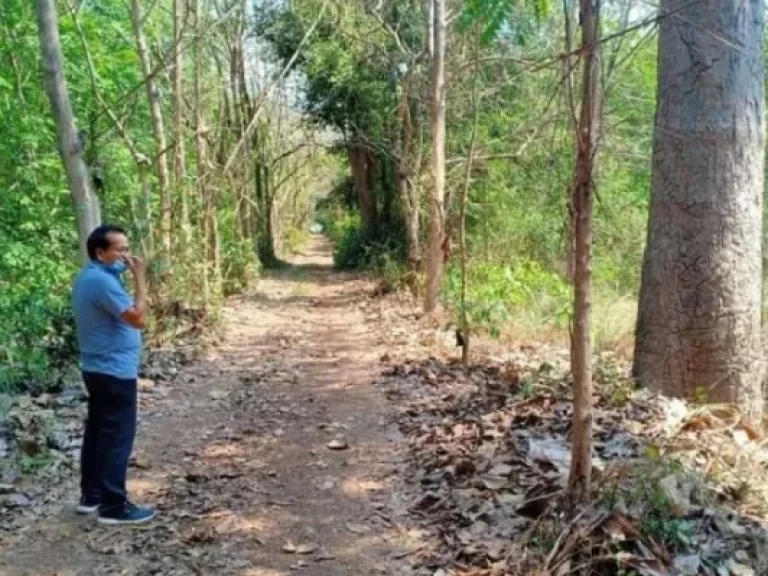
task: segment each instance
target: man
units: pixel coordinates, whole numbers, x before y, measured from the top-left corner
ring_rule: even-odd
[[[142,343],[140,330],[144,328],[147,313],[146,266],[144,262],[130,255],[129,244],[124,230],[116,226],[102,225],[93,231],[86,242],[90,261],[79,274],[74,283],[72,300],[84,381],[89,394],[87,419],[81,454],[81,498],[77,511],[82,514],[98,513],[98,522],[105,524],[135,524],[150,521],[155,515],[153,510],[136,506],[128,500],[125,488],[128,464],[135,436],[137,409],[137,381]],[[131,298],[119,277],[128,269],[132,272],[135,283],[135,298]]]

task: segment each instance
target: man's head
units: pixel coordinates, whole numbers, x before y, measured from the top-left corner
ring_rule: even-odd
[[[90,234],[87,240],[87,250],[90,259],[108,265],[112,265],[116,262],[123,261],[130,253],[129,243],[124,229],[117,226],[104,224],[98,227]]]

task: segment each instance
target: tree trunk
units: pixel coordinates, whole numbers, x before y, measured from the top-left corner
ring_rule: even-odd
[[[182,41],[183,37],[184,15],[186,0],[174,0],[174,72],[173,76],[174,84],[173,90],[174,102],[174,150],[175,154],[174,161],[174,168],[177,187],[181,187],[184,179],[185,169],[183,127],[183,57],[182,52],[183,48]]]
[[[443,251],[444,229],[445,156],[446,138],[445,116],[446,112],[445,102],[444,62],[446,46],[446,0],[432,0],[433,24],[433,44],[431,79],[432,137],[432,178],[428,210],[428,247],[424,309],[428,313],[435,309],[442,276],[444,255]]]
[[[184,74],[183,45],[183,31],[187,7],[187,0],[174,0],[174,84],[173,90],[174,100],[174,167],[176,191],[179,196],[180,212],[179,216],[181,232],[182,253],[185,264],[189,261],[189,250],[191,241],[188,192],[185,177],[186,171],[185,160],[184,127],[183,108],[184,104],[183,79]]]
[[[84,147],[77,131],[63,69],[63,62],[56,9],[54,0],[37,0],[37,15],[45,82],[45,88],[50,101],[57,131],[59,150],[67,177],[76,217],[81,257],[85,263],[88,259],[86,244],[87,237],[101,222],[100,209],[98,199],[91,189],[90,175],[83,157]]]
[[[735,2],[706,0],[662,20],[659,39],[658,92],[647,247],[643,266],[636,338],[634,374],[644,384],[674,396],[735,403],[749,419],[759,422],[762,412],[761,384],[762,358],[760,326],[761,314],[761,237],[764,176],[764,69],[762,49],[764,6],[762,0]],[[661,0],[661,13],[682,9],[684,0]]]
[[[363,226],[364,230],[371,230],[375,224],[377,217],[376,203],[371,186],[371,179],[370,174],[371,170],[370,161],[370,157],[365,149],[360,143],[351,143],[348,148],[348,153],[354,184],[360,208]]]
[[[160,189],[161,223],[161,239],[164,257],[169,260],[171,252],[171,218],[172,204],[170,192],[170,180],[166,149],[165,131],[161,105],[157,88],[152,73],[152,68],[150,54],[143,28],[140,0],[132,0],[132,20],[142,72],[144,76],[156,151],[156,168]]]
[[[599,30],[600,26],[600,0],[581,0],[583,71],[581,108],[578,126],[577,154],[574,176],[572,208],[574,215],[574,325],[572,330],[571,363],[574,382],[574,405],[571,467],[568,484],[569,494],[573,501],[582,501],[588,498],[591,476],[592,447],[591,436],[592,408],[592,350],[590,332],[591,322],[592,244],[594,181],[600,130],[601,99]]]
[[[472,172],[477,141],[479,120],[479,105],[478,84],[480,72],[480,37],[478,28],[476,35],[474,53],[474,71],[471,91],[472,127],[470,143],[467,155],[461,198],[459,220],[460,263],[461,273],[461,304],[462,364],[468,365],[470,354],[470,344],[471,330],[467,305],[468,272],[467,267],[468,259],[467,248],[466,219],[472,180]]]
[[[578,153],[578,125],[575,108],[574,87],[574,72],[576,57],[570,55],[573,51],[573,24],[577,18],[577,3],[571,0],[563,0],[563,12],[565,27],[565,40],[564,51],[568,56],[562,59],[563,73],[565,91],[564,91],[567,121],[569,129],[573,135],[573,156],[576,157]],[[574,280],[575,254],[574,246],[575,234],[573,202],[573,180],[571,180],[567,190],[566,216],[564,237],[565,241],[566,277],[569,283],[573,284]]]
[[[208,190],[205,167],[206,159],[206,141],[205,136],[206,130],[202,98],[203,53],[202,46],[202,20],[201,15],[202,9],[201,0],[196,0],[194,7],[196,40],[194,47],[194,87],[195,137],[196,179],[197,191],[204,213],[204,231],[212,230],[211,218],[215,217],[210,196],[212,192]],[[204,305],[207,309],[210,299],[210,288],[207,281],[208,274],[206,269],[203,274],[206,279],[204,283]],[[204,233],[200,245],[205,253],[208,233]],[[203,266],[207,269],[207,261],[203,258]],[[186,266],[191,266],[191,262],[185,262]],[[189,241],[189,237],[184,240]]]
[[[402,81],[399,111],[399,123],[396,134],[398,152],[395,159],[395,186],[401,200],[406,230],[406,237],[408,256],[408,270],[417,271],[421,269],[421,250],[419,234],[419,207],[416,201],[416,192],[413,182],[413,162],[411,157],[414,137],[409,93],[410,89],[410,71]]]

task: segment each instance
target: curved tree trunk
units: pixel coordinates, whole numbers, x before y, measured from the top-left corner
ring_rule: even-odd
[[[46,92],[50,101],[57,131],[59,151],[63,162],[73,202],[78,230],[81,258],[87,262],[86,240],[88,236],[101,222],[99,202],[91,187],[90,175],[83,157],[83,143],[77,132],[63,69],[63,62],[56,9],[54,0],[37,0],[37,14]]]
[[[761,416],[761,242],[764,151],[764,68],[762,50],[764,11],[763,0],[706,0],[683,10],[684,0],[661,0],[661,12],[681,11],[663,18],[659,40],[658,95],[648,241],[643,268],[637,329],[634,373],[644,384],[672,395],[736,403],[753,421]]]

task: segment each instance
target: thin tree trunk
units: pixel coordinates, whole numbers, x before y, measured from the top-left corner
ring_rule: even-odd
[[[183,48],[182,41],[186,0],[174,0],[174,40],[175,44],[174,57],[174,87],[173,91],[174,99],[174,154],[174,168],[177,187],[181,187],[184,180],[185,170],[183,127],[183,57],[182,52]]]
[[[175,42],[174,59],[174,89],[174,163],[175,185],[180,205],[180,220],[182,252],[185,263],[189,260],[190,236],[189,203],[188,194],[185,176],[186,175],[184,133],[184,89],[183,85],[184,71],[183,46],[184,24],[187,7],[187,0],[174,0],[174,38]],[[200,40],[196,39],[196,46]]]
[[[589,495],[592,460],[591,426],[592,420],[591,311],[592,257],[592,240],[594,181],[599,140],[601,100],[599,30],[600,26],[600,0],[581,0],[583,70],[582,93],[578,135],[578,151],[574,173],[573,202],[575,234],[574,285],[574,324],[572,333],[571,362],[574,381],[574,405],[571,467],[568,484],[569,494],[573,501],[584,501]]]
[[[72,199],[77,223],[81,257],[84,263],[88,260],[86,245],[87,236],[101,223],[100,207],[98,199],[92,190],[88,169],[83,157],[84,147],[77,131],[63,69],[63,62],[56,9],[54,0],[37,0],[37,16],[46,91],[50,102],[56,126],[59,150],[67,177]]]
[[[196,182],[198,196],[205,214],[203,226],[206,231],[213,227],[210,223],[211,213],[210,199],[206,184],[206,173],[205,169],[206,155],[206,144],[205,135],[206,129],[203,110],[202,93],[202,68],[203,64],[202,53],[202,34],[201,0],[196,0],[195,7],[195,28],[196,40],[194,46],[194,93],[195,127]],[[204,307],[208,307],[210,300],[210,290],[207,279],[207,261],[204,257],[203,261],[204,293]],[[205,252],[205,239],[207,235],[204,231],[201,244]],[[188,261],[186,265],[192,265]]]
[[[406,228],[406,236],[408,255],[408,270],[417,271],[421,268],[421,249],[419,235],[419,207],[415,199],[415,191],[413,183],[413,167],[411,158],[413,145],[413,126],[411,114],[411,104],[409,95],[411,75],[410,70],[402,82],[399,112],[399,124],[397,128],[397,141],[398,153],[395,160],[395,186],[401,200]]]
[[[761,388],[763,361],[761,345],[761,239],[764,174],[765,129],[763,40],[765,9],[763,1],[726,2],[707,0],[685,8],[683,0],[662,0],[661,13],[677,11],[675,16],[662,19],[659,37],[658,64],[658,98],[655,129],[648,239],[642,274],[636,338],[634,374],[642,383],[673,396],[737,404],[745,417],[759,424],[763,407]]]
[[[479,122],[479,107],[477,87],[480,67],[479,33],[475,43],[475,66],[471,94],[471,103],[473,118],[472,130],[466,164],[459,216],[460,234],[461,297],[462,364],[468,365],[470,353],[470,328],[467,307],[467,288],[468,284],[467,269],[466,217],[469,201],[469,194],[471,187],[473,163],[477,140],[477,134]]]
[[[433,0],[433,47],[431,76],[432,138],[432,178],[428,211],[429,216],[428,229],[428,246],[426,287],[424,306],[425,313],[432,312],[436,307],[443,269],[444,212],[446,129],[445,124],[445,95],[444,62],[446,46],[446,12],[445,0]]]
[[[132,21],[142,72],[144,77],[156,151],[155,163],[160,190],[161,238],[164,258],[169,265],[171,250],[171,221],[172,203],[170,191],[170,180],[166,149],[166,141],[164,123],[159,95],[152,73],[152,68],[150,54],[143,28],[140,0],[132,0]]]
[[[575,56],[568,56],[562,59],[565,93],[565,99],[566,113],[568,125],[573,138],[573,153],[574,159],[578,152],[578,122],[576,116],[573,81]],[[567,210],[564,237],[566,245],[566,277],[569,283],[574,283],[575,254],[574,245],[575,236],[574,232],[573,187],[572,179],[567,191]],[[575,17],[577,4],[576,0],[563,0],[563,8],[565,27],[565,40],[564,53],[570,55],[573,51],[573,23],[576,19]]]

